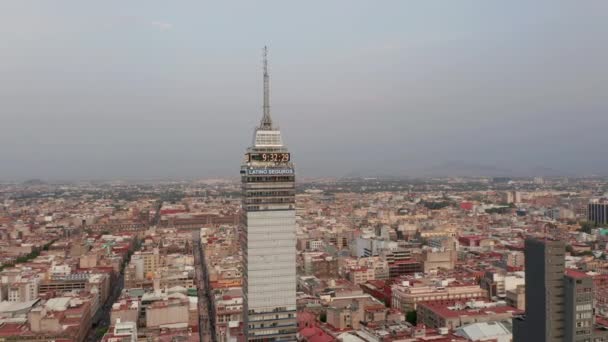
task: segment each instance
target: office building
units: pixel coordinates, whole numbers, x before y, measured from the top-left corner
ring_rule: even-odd
[[[514,341],[563,341],[564,335],[564,288],[563,281],[564,275],[565,243],[561,241],[551,240],[525,239],[525,278],[526,290],[525,294],[526,308],[525,316],[514,319]]]
[[[592,341],[594,326],[593,297],[593,288],[594,284],[591,277],[582,272],[572,270],[568,270],[564,278],[565,298],[565,323],[565,340],[570,341]]]
[[[295,225],[295,175],[289,152],[283,143],[280,130],[274,125],[270,115],[269,96],[269,80],[265,48],[264,59],[264,85],[263,118],[254,133],[252,146],[248,148],[241,171],[243,198],[243,222],[241,242],[244,255],[243,310],[244,331],[247,341],[295,341],[297,328],[296,315],[296,248]]]
[[[598,225],[608,225],[608,199],[604,198],[600,198],[598,199],[593,199],[589,202],[588,206],[587,215],[588,221],[592,222]]]
[[[522,199],[521,198],[521,192],[517,191],[507,191],[506,194],[506,202],[509,204],[517,204],[521,203]]]
[[[565,254],[565,245],[564,241],[531,239],[527,239],[525,243],[526,283],[525,295],[526,309],[525,315],[513,319],[513,336],[515,342],[533,341],[560,342],[608,341],[608,331],[600,329],[595,329],[595,319],[593,309],[594,292],[592,278],[582,272],[564,268]]]

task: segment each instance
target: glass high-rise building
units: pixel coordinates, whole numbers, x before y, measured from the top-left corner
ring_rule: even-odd
[[[264,52],[264,95],[263,116],[259,126],[255,129],[252,144],[247,150],[241,170],[243,202],[243,222],[241,239],[244,263],[244,306],[243,311],[244,331],[248,341],[295,341],[297,325],[296,318],[296,252],[295,221],[295,175],[290,153],[283,143],[280,130],[274,124],[270,116],[269,95],[269,80],[265,47]]]
[[[591,199],[588,205],[588,221],[592,222],[598,225],[608,225],[608,198],[595,198]]]

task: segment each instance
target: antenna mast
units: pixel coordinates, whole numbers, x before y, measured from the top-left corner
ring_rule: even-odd
[[[262,121],[260,127],[263,129],[272,129],[272,121],[270,115],[269,92],[269,86],[268,63],[268,51],[267,46],[264,46],[263,55],[263,100],[263,116]]]

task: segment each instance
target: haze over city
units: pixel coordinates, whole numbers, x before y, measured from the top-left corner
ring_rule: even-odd
[[[250,143],[250,131],[258,122],[261,111],[261,46],[270,46],[271,108],[295,157],[301,177],[364,175],[417,176],[441,175],[534,176],[607,174],[608,164],[605,157],[608,93],[607,3],[603,1],[568,2],[540,1],[510,1],[501,4],[468,0],[445,8],[441,2],[386,1],[381,4],[356,1],[290,3],[277,1],[223,4],[186,1],[177,3],[143,2],[39,2],[5,1],[0,4],[1,101],[0,122],[0,180],[49,179],[115,179],[236,177],[242,149]]]

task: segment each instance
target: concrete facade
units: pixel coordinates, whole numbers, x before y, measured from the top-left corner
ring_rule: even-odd
[[[525,294],[526,302],[526,311],[525,316],[513,320],[513,331],[514,341],[539,341],[554,342],[563,341],[565,333],[564,328],[564,322],[565,316],[563,308],[564,302],[564,290],[563,283],[564,271],[565,245],[563,241],[530,239],[525,240],[525,259],[526,271],[525,276],[526,290]]]

